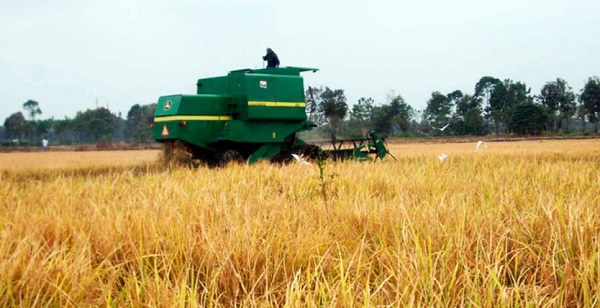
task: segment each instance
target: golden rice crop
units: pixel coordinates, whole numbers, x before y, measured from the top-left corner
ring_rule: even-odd
[[[159,152],[148,150],[146,151],[101,151],[97,152],[85,151],[38,152],[16,153],[0,153],[0,170],[10,170],[41,169],[52,169],[56,170],[63,169],[77,169],[93,167],[107,167],[134,166],[143,163],[149,163],[155,161]]]
[[[209,306],[218,307],[243,306],[330,307],[373,306],[597,306],[600,298],[600,141],[494,142],[476,152],[474,144],[413,144],[391,145],[397,159],[370,163],[326,162],[322,179],[316,165],[232,165],[217,169],[163,168],[154,164],[158,153],[90,153],[73,165],[52,166],[72,158],[73,153],[13,153],[0,156],[0,248],[0,301],[3,306]],[[448,158],[441,163],[436,155],[447,152]],[[37,167],[31,160],[44,161]]]

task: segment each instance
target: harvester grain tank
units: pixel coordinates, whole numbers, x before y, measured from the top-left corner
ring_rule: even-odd
[[[227,163],[231,161],[244,161],[254,163],[260,160],[281,161],[289,160],[292,153],[313,158],[319,153],[324,153],[333,158],[347,158],[368,159],[370,153],[382,159],[388,152],[381,139],[373,131],[364,139],[341,140],[331,143],[332,149],[323,152],[318,145],[311,145],[298,138],[298,133],[313,128],[314,124],[307,119],[303,80],[299,73],[310,71],[317,72],[314,68],[287,67],[283,68],[247,69],[231,71],[225,76],[201,79],[197,80],[197,93],[193,95],[181,94],[160,97],[156,108],[153,127],[154,139],[164,144],[166,158],[170,157],[174,151],[183,151],[193,158],[211,165]]]

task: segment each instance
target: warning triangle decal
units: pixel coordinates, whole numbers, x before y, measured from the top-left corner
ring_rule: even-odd
[[[169,134],[169,132],[166,125],[163,125],[162,134],[161,132],[162,136],[168,136]]]

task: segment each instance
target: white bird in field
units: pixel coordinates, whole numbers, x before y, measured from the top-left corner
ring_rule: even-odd
[[[298,163],[307,165],[311,165],[311,163],[307,161],[303,158],[300,156],[296,154],[291,154],[292,156]]]
[[[476,146],[476,150],[479,150],[482,145],[486,148],[487,148],[487,144],[484,142],[480,140],[480,141],[477,142]]]
[[[449,125],[449,123],[444,126],[445,127],[440,128],[432,127],[437,130],[444,131]]]
[[[438,157],[441,163],[442,162],[449,156],[447,154],[443,153],[439,155],[438,156]]]

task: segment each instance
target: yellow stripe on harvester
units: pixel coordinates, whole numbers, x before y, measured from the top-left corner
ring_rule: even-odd
[[[206,115],[198,116],[184,116],[179,115],[175,116],[171,116],[155,117],[154,121],[156,122],[177,121],[191,121],[195,120],[208,121],[227,121],[232,120],[232,116],[210,116]]]
[[[249,101],[247,106],[251,106],[272,107],[300,107],[305,108],[307,103],[303,102],[279,102],[259,101]]]

